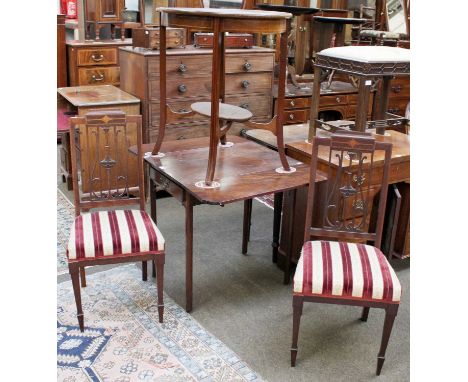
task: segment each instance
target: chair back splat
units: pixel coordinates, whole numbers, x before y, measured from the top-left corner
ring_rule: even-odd
[[[77,217],[82,210],[87,210],[91,208],[114,207],[136,204],[144,211],[144,188],[141,123],[141,116],[130,116],[119,110],[101,110],[90,112],[84,116],[70,118],[70,128],[72,167],[74,187],[75,211]],[[129,152],[129,147],[137,145],[137,156]],[[134,132],[136,127],[136,143]],[[135,168],[139,169],[136,173]]]
[[[308,193],[304,242],[319,238],[331,240],[365,242],[371,241],[375,247],[380,248],[383,228],[392,144],[378,141],[372,135],[360,132],[337,132],[330,137],[314,137],[310,169],[311,177]],[[318,169],[325,171],[328,175],[328,179],[325,184],[317,186],[313,180]],[[384,155],[384,164],[382,169],[374,167],[375,157]],[[319,205],[313,202],[317,191],[325,197],[316,198],[327,202]],[[380,190],[377,209],[373,208],[373,199]],[[380,187],[376,186],[376,178],[380,180]]]

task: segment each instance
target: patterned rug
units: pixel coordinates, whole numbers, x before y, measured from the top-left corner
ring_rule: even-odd
[[[71,226],[74,221],[74,207],[72,204],[58,188],[57,191],[57,275],[68,273],[68,268],[66,254],[66,250]]]
[[[58,284],[57,331],[57,365],[58,381],[68,382],[91,381],[121,382],[142,381],[174,382],[193,381],[262,381],[261,377],[254,372],[234,353],[215,337],[204,329],[188,314],[165,294],[165,306],[164,323],[159,325],[156,301],[156,288],[154,280],[150,278],[146,283],[141,280],[141,270],[131,263],[87,276],[88,287],[82,289],[82,297],[85,316],[85,332],[81,333],[77,325],[76,310],[71,284],[69,281]]]

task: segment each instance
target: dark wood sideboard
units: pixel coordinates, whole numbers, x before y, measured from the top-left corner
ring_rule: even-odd
[[[266,122],[271,118],[274,57],[274,50],[265,48],[254,47],[250,49],[227,49],[226,54],[226,102],[249,109],[254,115],[253,121]],[[140,48],[123,47],[119,49],[120,73],[120,85],[121,89],[139,98],[141,102],[143,121],[143,141],[148,142],[155,142],[158,133],[160,108],[159,99],[160,78],[159,73],[159,51]],[[192,103],[202,101],[210,101],[212,50],[197,48],[190,45],[185,48],[167,49],[167,103],[176,112],[189,111]],[[167,125],[165,136],[167,140],[175,140],[205,136],[209,136],[209,119],[198,114],[179,121],[180,123]],[[237,135],[244,126],[240,124],[234,124],[229,133]]]

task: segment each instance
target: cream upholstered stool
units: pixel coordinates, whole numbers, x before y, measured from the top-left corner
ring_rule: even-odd
[[[325,49],[317,54],[314,66],[314,79],[323,78],[323,71],[330,73],[341,72],[357,77],[359,81],[359,90],[355,123],[350,123],[349,127],[353,130],[364,132],[368,128],[376,127],[376,134],[384,134],[387,126],[402,124],[405,118],[397,118],[387,119],[387,111],[390,80],[396,76],[410,74],[410,50],[401,48],[384,46],[349,46]],[[315,135],[316,127],[323,127],[327,128],[327,124],[317,124],[321,81],[314,81],[309,126],[309,143]],[[382,79],[380,90],[380,101],[377,107],[376,121],[367,122],[367,109],[371,90],[377,79]]]
[[[380,374],[385,358],[386,351],[395,318],[397,314],[401,295],[401,286],[394,271],[384,255],[380,250],[385,212],[392,144],[387,142],[383,142],[370,134],[347,131],[339,131],[329,137],[315,137],[313,142],[310,169],[310,178],[307,201],[304,238],[304,242],[294,276],[293,299],[293,331],[291,351],[291,366],[295,366],[300,322],[304,302],[347,305],[363,307],[361,321],[367,321],[370,308],[385,309],[385,319],[378,358],[376,374]],[[372,190],[375,185],[380,189],[376,219],[368,219],[373,205],[373,194]],[[320,169],[327,172],[327,181],[316,191],[316,178],[320,151]],[[375,158],[384,156],[384,167],[376,169],[373,165]],[[314,203],[314,194],[319,191],[323,197],[324,203]],[[322,160],[323,156],[327,157],[328,161]],[[370,179],[378,182],[373,185]],[[374,245],[364,244],[370,242]]]

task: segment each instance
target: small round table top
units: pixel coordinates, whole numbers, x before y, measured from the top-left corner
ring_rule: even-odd
[[[219,103],[219,119],[230,121],[239,122],[244,122],[252,118],[253,114],[248,110],[244,108],[233,105],[223,103]],[[211,117],[211,102],[196,102],[191,105],[191,109],[195,112],[199,114],[207,117]]]
[[[254,10],[232,9],[204,8],[180,8],[160,7],[155,10],[162,13],[181,15],[184,15],[206,17],[225,18],[248,19],[263,19],[267,20],[278,19],[288,19],[293,17],[290,13],[269,11]]]
[[[300,15],[311,14],[319,12],[321,10],[318,8],[297,6],[285,5],[263,4],[258,4],[256,5],[259,9],[271,11],[286,12],[290,13],[294,15]]]
[[[314,16],[314,21],[326,23],[345,24],[352,24],[354,25],[359,24],[363,24],[368,20],[361,18],[354,18],[334,17]]]

